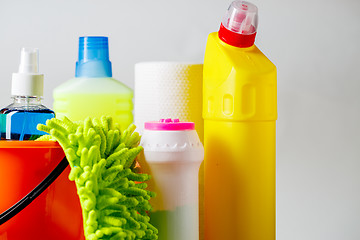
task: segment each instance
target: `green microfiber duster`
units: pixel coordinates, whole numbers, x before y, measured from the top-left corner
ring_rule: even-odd
[[[85,236],[87,240],[107,239],[114,240],[157,239],[158,230],[149,223],[150,219],[145,212],[152,210],[148,200],[155,195],[146,189],[147,185],[145,181],[149,180],[150,176],[146,174],[139,174],[135,159],[142,149],[139,145],[140,135],[134,131],[136,126],[132,125],[122,133],[117,125],[112,123],[112,118],[104,116],[100,119],[87,119],[82,123],[72,123],[67,117],[63,120],[55,119],[47,120],[46,125],[38,125],[38,129],[51,134],[43,136],[37,140],[57,140],[62,147],[71,167],[69,179],[75,182],[82,209]]]

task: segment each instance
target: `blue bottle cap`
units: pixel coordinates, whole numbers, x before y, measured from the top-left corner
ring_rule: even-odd
[[[112,72],[111,63],[109,59],[108,37],[92,36],[79,37],[79,53],[78,60],[76,63],[76,68],[75,77],[87,77],[91,78],[104,77],[112,77]]]

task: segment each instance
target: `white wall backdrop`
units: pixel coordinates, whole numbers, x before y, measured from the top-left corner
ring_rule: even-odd
[[[259,9],[259,28],[256,44],[278,66],[278,105],[279,111],[277,147],[277,240],[360,240],[360,49],[360,0],[318,0],[310,1],[284,0],[253,0]],[[157,60],[168,61],[202,61],[208,33],[218,30],[221,19],[231,0],[136,0],[109,0],[97,1],[93,0],[59,1],[40,0],[24,1],[14,0],[10,1],[0,0],[0,106],[9,105],[11,74],[18,69],[20,47],[38,47],[40,51],[40,69],[45,75],[45,105],[52,107],[52,90],[61,83],[74,76],[77,51],[78,37],[85,35],[109,35],[111,59],[114,77],[133,87],[133,67],[136,62]]]

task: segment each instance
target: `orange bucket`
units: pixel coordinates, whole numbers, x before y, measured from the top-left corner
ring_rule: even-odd
[[[81,210],[80,203],[76,191],[75,184],[67,179],[71,168],[68,166],[52,184],[32,202],[15,216],[0,226],[0,240],[30,240],[34,239],[69,240],[84,240]],[[51,173],[64,157],[64,152],[57,142],[25,141],[0,141],[0,213],[4,212],[20,200],[31,191]]]

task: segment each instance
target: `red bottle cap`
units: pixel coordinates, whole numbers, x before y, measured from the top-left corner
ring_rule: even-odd
[[[242,48],[251,47],[254,43],[257,30],[258,18],[258,11],[257,7],[253,4],[245,1],[235,1],[231,3],[231,4],[221,24],[220,29],[218,33],[220,39],[226,43],[233,46]]]

